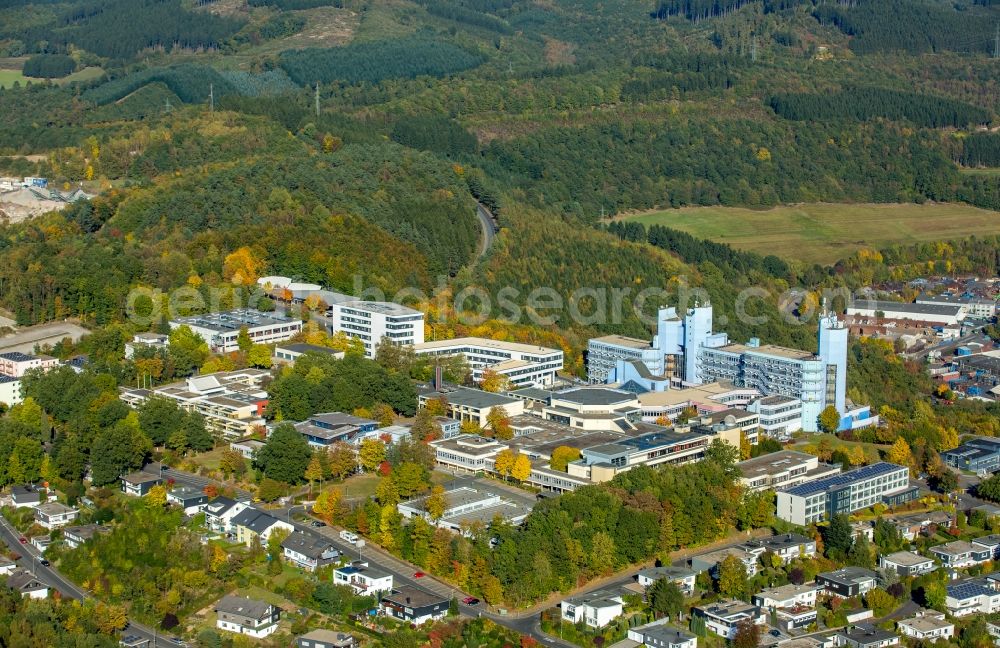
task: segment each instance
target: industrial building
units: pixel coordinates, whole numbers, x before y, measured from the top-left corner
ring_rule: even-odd
[[[874,317],[880,319],[929,323],[947,325],[955,325],[962,321],[966,314],[964,306],[952,304],[938,304],[910,303],[874,300],[865,300],[857,299],[847,306],[846,316]]]

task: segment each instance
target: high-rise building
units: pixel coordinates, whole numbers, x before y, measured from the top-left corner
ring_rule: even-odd
[[[781,396],[797,400],[801,405],[801,429],[816,432],[818,416],[827,405],[833,405],[842,416],[847,414],[846,387],[848,331],[833,314],[824,314],[820,319],[818,329],[818,353],[761,343],[756,337],[743,344],[730,343],[727,334],[712,331],[713,312],[711,304],[701,304],[687,310],[682,319],[672,307],[661,308],[658,315],[657,331],[650,342],[618,336],[591,339],[588,346],[588,375],[592,383],[625,381],[619,361],[641,361],[652,375],[648,383],[659,377],[661,385],[670,383],[674,387],[689,386],[721,381],[742,388],[754,389],[764,396]]]

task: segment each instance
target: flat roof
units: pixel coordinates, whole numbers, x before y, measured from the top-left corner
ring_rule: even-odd
[[[735,465],[746,479],[761,476],[779,474],[812,461],[818,461],[817,456],[806,453],[792,450],[783,450],[760,456],[739,462]],[[840,468],[824,464],[819,464],[831,468]]]
[[[879,462],[868,466],[861,467],[833,476],[812,482],[799,485],[782,491],[790,494],[804,497],[829,490],[839,486],[845,486],[857,481],[869,479],[901,470],[906,470],[905,467],[885,462]]]
[[[935,315],[956,316],[960,314],[962,306],[955,305],[927,304],[878,300],[855,300],[848,306],[848,310],[855,309],[881,311],[885,313],[911,313],[927,315]]]
[[[929,562],[933,562],[932,558],[925,557],[910,551],[900,551],[884,556],[883,559],[898,565],[911,567]]]
[[[419,315],[423,317],[424,313],[418,310],[404,306],[400,304],[389,302],[375,301],[353,300],[354,301],[339,302],[334,305],[342,309],[348,308],[381,314],[387,316],[400,316]]]
[[[462,337],[450,339],[430,341],[412,345],[415,352],[446,349],[454,347],[475,347],[531,354],[544,354],[561,353],[561,350],[530,344],[478,337]]]
[[[187,325],[215,331],[219,333],[237,331],[244,326],[251,328],[276,325],[285,323],[300,322],[297,318],[291,318],[272,313],[266,313],[253,309],[235,309],[235,310],[184,317],[171,320],[171,323],[179,325]]]
[[[600,387],[580,387],[552,394],[552,400],[560,400],[582,405],[615,405],[636,400],[636,395],[629,392]]]
[[[734,391],[758,391],[752,388],[735,387],[732,383],[722,381],[678,389],[669,389],[659,392],[647,392],[637,395],[642,406],[662,406],[677,405],[699,399],[708,400],[720,395]]]
[[[770,344],[755,346],[734,343],[719,347],[720,350],[732,353],[761,355],[793,360],[804,360],[816,357],[813,352]]]
[[[620,335],[608,335],[590,339],[591,342],[599,342],[612,345],[631,348],[641,350],[653,348],[651,340],[646,340]]]
[[[439,392],[429,388],[422,391],[421,395],[430,398],[443,396],[449,404],[467,407],[480,410],[500,406],[505,406],[523,402],[519,399],[495,393],[487,392],[482,390],[455,386],[450,386]]]

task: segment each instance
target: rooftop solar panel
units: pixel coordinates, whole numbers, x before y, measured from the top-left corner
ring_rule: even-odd
[[[790,494],[803,497],[827,491],[838,486],[845,486],[855,482],[869,479],[904,469],[902,466],[885,462],[880,462],[872,465],[862,467],[817,481],[799,485],[783,491]]]

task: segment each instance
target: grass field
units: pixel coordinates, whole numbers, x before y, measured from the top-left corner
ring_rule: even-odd
[[[19,82],[23,86],[27,80],[27,78],[23,76],[19,70],[5,69],[0,69],[0,88],[7,88],[12,87],[15,82]]]
[[[620,218],[649,225],[658,224],[688,232],[695,236],[729,244],[736,248],[808,262],[832,263],[851,254],[862,247],[880,247],[894,243],[908,244],[924,241],[961,238],[973,235],[1000,234],[1000,213],[960,204],[838,204],[816,203],[783,206],[761,211],[742,208],[710,207],[683,208],[625,215]]]

